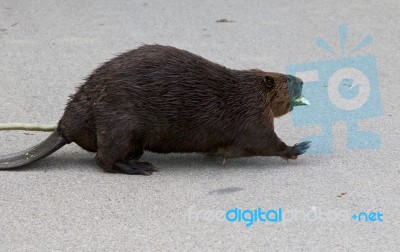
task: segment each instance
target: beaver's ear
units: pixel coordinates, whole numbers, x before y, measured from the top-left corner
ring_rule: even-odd
[[[263,78],[263,80],[265,84],[268,89],[272,89],[274,86],[274,79],[272,77],[265,75]]]

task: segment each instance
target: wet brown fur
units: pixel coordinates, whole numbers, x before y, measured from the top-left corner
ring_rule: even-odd
[[[230,158],[256,155],[265,156],[277,155],[286,158],[295,158],[300,154],[295,146],[289,147],[278,138],[274,131],[273,119],[287,113],[291,110],[288,83],[290,79],[287,75],[257,70],[232,70],[186,51],[167,46],[155,45],[146,45],[122,54],[102,65],[93,72],[71,97],[56,130],[68,143],[74,142],[88,151],[97,152],[96,158],[97,164],[107,171],[114,171],[132,174],[149,174],[156,169],[149,163],[137,161],[145,150],[161,153],[180,152],[198,152]],[[294,85],[301,85],[301,80],[294,78]],[[132,158],[136,161],[126,162]]]

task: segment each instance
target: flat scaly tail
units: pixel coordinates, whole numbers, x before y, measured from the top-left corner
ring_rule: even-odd
[[[6,155],[4,156],[0,156],[0,170],[4,170],[18,168],[24,166],[49,155],[56,151],[68,143],[68,141],[60,134],[56,130],[45,140],[37,145],[26,150],[13,154]]]

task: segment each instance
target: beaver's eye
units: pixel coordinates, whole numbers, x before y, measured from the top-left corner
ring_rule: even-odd
[[[264,76],[264,81],[267,88],[269,89],[273,88],[274,84],[274,79],[272,77],[268,76]]]

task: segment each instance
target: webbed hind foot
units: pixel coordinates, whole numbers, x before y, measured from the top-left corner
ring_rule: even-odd
[[[121,161],[123,162],[118,162],[114,164],[113,169],[118,172],[127,174],[132,175],[151,175],[153,171],[154,172],[156,172],[160,170],[149,162],[133,162]]]

